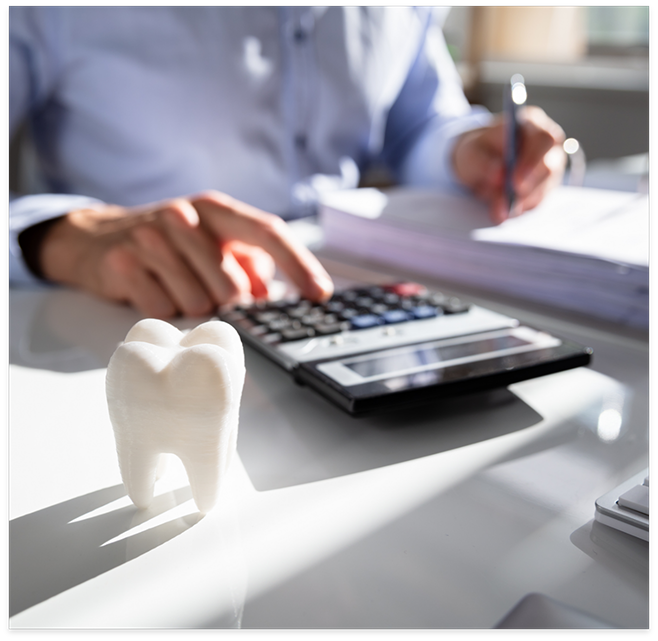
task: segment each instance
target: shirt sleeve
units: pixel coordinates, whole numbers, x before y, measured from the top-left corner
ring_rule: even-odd
[[[17,285],[34,283],[39,281],[26,266],[18,240],[18,237],[22,231],[41,222],[63,215],[72,210],[92,207],[103,203],[98,200],[90,197],[60,194],[39,194],[16,198],[10,202],[9,213],[9,281],[11,285]]]
[[[453,172],[451,157],[456,139],[464,132],[487,125],[493,117],[484,107],[472,107],[464,95],[461,79],[447,48],[439,21],[429,16],[419,51],[402,88],[388,115],[384,147],[384,159],[394,172],[400,183],[420,187],[434,187],[450,190],[463,191]]]
[[[57,63],[56,47],[48,33],[57,33],[57,28],[46,29],[43,24],[49,21],[56,25],[57,14],[50,8],[18,7],[9,7],[9,120],[10,136],[14,135],[21,124],[46,100],[55,80]],[[18,196],[11,195],[9,206],[9,281],[11,285],[34,283],[38,280],[26,266],[18,240],[20,233],[30,227],[46,220],[61,216],[72,210],[101,204],[99,200],[79,195],[45,194]]]

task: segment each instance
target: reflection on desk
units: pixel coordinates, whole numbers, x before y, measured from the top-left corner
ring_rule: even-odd
[[[257,490],[267,490],[326,479],[411,460],[468,445],[524,429],[541,422],[542,417],[517,396],[505,389],[458,398],[431,405],[394,411],[379,416],[353,418],[308,388],[293,385],[281,376],[276,366],[259,354],[247,349],[248,374],[245,393],[251,402],[243,404],[241,419],[246,427],[239,433],[239,453]],[[485,422],[481,421],[484,412],[490,418]],[[263,416],[270,416],[267,422],[262,421]]]
[[[67,290],[10,291],[10,628],[237,627],[270,628],[473,628],[494,626],[527,593],[540,592],[621,627],[648,626],[648,576],[640,567],[604,562],[582,542],[598,495],[633,471],[646,467],[647,344],[584,328],[596,353],[594,366],[519,383],[508,389],[381,418],[353,419],[282,375],[258,354],[247,352],[248,378],[243,398],[237,460],[216,510],[201,519],[196,512],[182,467],[174,460],[171,473],[158,482],[154,507],[143,513],[132,507],[122,488],[104,396],[104,368],[115,347],[138,317],[134,312]],[[621,420],[616,434],[602,430],[598,418],[614,402]],[[181,330],[200,321],[179,321]]]

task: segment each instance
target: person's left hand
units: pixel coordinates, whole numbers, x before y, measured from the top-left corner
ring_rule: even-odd
[[[453,152],[453,165],[456,177],[478,197],[489,204],[491,220],[496,223],[536,207],[550,190],[561,182],[566,163],[566,155],[562,147],[565,137],[562,128],[537,107],[529,106],[520,110],[519,117],[521,125],[520,151],[512,181],[516,196],[515,208],[510,212],[505,194],[504,163],[505,128],[502,116],[498,116],[490,126],[466,132],[458,139]]]

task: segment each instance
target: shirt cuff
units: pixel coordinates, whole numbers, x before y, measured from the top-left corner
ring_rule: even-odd
[[[410,186],[428,188],[435,188],[451,192],[468,193],[465,187],[460,183],[455,175],[452,160],[452,153],[456,142],[459,136],[468,131],[489,125],[494,116],[487,110],[482,107],[473,107],[469,115],[430,124],[408,155],[402,167],[400,176],[403,183]]]
[[[30,227],[46,220],[61,216],[76,209],[88,208],[104,204],[97,199],[83,196],[58,194],[39,194],[16,198],[10,203],[9,212],[9,281],[11,285],[33,284],[41,281],[28,269],[25,263],[18,239],[21,232]]]

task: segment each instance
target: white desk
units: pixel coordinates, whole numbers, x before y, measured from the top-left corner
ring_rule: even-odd
[[[648,339],[619,329],[519,309],[480,297],[474,300],[594,347],[593,366],[515,385],[508,391],[459,399],[444,405],[376,418],[352,419],[306,388],[300,388],[259,355],[247,351],[248,371],[241,414],[238,455],[218,507],[203,519],[198,518],[185,477],[177,464],[159,484],[154,505],[146,512],[137,511],[124,495],[104,395],[104,368],[115,347],[138,318],[133,312],[66,290],[10,291],[10,628],[252,627],[256,628],[492,628],[528,593],[541,593],[620,627],[648,627],[649,595],[648,544],[593,522],[595,499],[648,464]],[[616,438],[598,429],[598,415],[611,404],[623,413],[623,426]],[[327,261],[337,277],[371,278],[373,274]],[[180,329],[196,323],[180,321]]]

